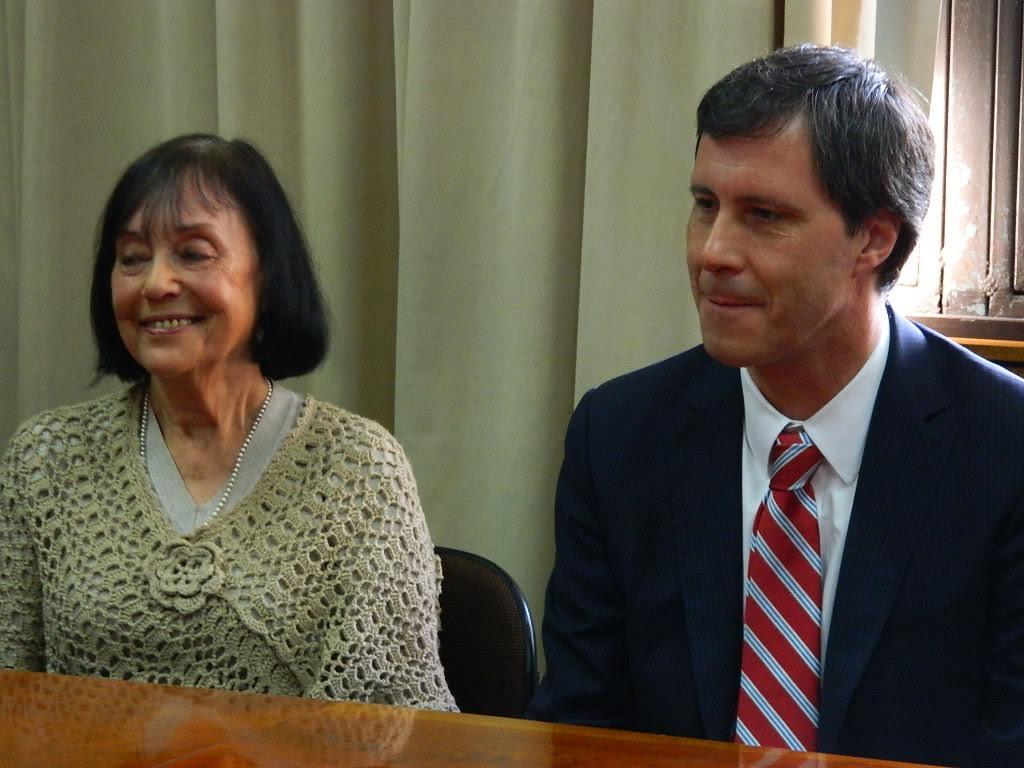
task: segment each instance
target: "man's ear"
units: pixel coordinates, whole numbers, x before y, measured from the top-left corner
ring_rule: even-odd
[[[896,214],[886,209],[881,209],[862,223],[861,230],[866,236],[865,240],[857,261],[857,271],[866,271],[873,272],[889,257],[898,237],[902,223]]]

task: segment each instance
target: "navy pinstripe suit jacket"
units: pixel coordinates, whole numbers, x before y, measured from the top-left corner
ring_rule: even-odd
[[[819,751],[957,766],[1024,766],[1024,382],[890,311],[891,346],[869,429],[839,578],[822,681],[819,733]],[[742,398],[738,370],[718,364],[700,347],[609,382],[584,395],[570,422],[556,498],[556,561],[548,589],[543,631],[548,671],[530,708],[536,718],[724,740],[731,739],[735,718],[742,632],[741,471]]]

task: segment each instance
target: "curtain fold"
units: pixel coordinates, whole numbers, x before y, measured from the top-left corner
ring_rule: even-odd
[[[6,364],[0,367],[0,403],[6,404],[0,410],[0,440],[4,440],[14,429],[19,416],[19,389],[16,363],[19,355],[20,318],[19,314],[20,238],[20,217],[22,189],[22,128],[24,37],[24,9],[21,3],[10,0],[1,0],[0,5],[0,180],[8,180],[0,185],[0,330],[0,357]]]
[[[303,386],[394,428],[394,409],[398,260],[398,187],[394,40],[391,4],[381,2],[341,3],[327,1],[300,4],[297,29],[298,67],[297,199],[316,262],[321,285],[331,307],[331,353],[326,365],[309,376]]]
[[[492,556],[516,575],[537,607],[551,550],[551,499],[560,453],[561,434],[572,406],[591,38],[591,5],[532,1],[496,3],[413,3],[406,71],[400,184],[400,244],[395,427],[418,473],[425,508],[436,513],[430,522],[436,539]]]
[[[117,389],[115,380],[92,386],[94,355],[87,313],[91,255],[100,209],[125,164],[153,144],[182,132],[207,131],[253,139],[277,169],[304,225],[331,312],[332,347],[324,367],[291,386],[374,418],[394,430],[410,455],[435,541],[476,551],[500,562],[519,580],[539,617],[552,551],[552,503],[565,426],[578,395],[604,379],[680,350],[699,338],[686,279],[684,251],[695,105],[705,88],[737,64],[771,49],[773,5],[759,0],[637,0],[350,0],[0,0],[0,355],[0,441],[5,442],[19,421],[38,411]]]
[[[621,3],[614,0],[599,0],[595,7],[587,148],[587,167],[581,264],[575,398],[609,377],[636,368],[699,342],[699,331],[685,267],[684,239],[690,199],[689,180],[695,148],[694,115],[700,98],[709,86],[739,63],[771,50],[774,11],[769,3]]]

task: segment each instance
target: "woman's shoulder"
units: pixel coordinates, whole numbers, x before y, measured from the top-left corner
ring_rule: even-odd
[[[403,474],[411,472],[406,454],[398,441],[388,429],[372,419],[356,414],[341,407],[307,396],[299,423],[301,437],[300,444],[308,456],[310,451],[332,457],[332,463],[339,462],[352,467],[374,468],[390,474],[396,471]],[[391,467],[390,472],[384,467]]]
[[[112,432],[123,430],[124,419],[137,410],[136,391],[130,387],[117,392],[74,404],[60,406],[40,412],[24,421],[16,430],[10,441],[11,446],[28,442],[36,445],[73,438],[85,442],[108,441]]]
[[[350,445],[355,448],[361,447],[370,448],[376,447],[399,448],[398,442],[388,429],[372,419],[352,412],[333,404],[318,400],[308,395],[305,399],[305,422],[308,429],[330,437],[337,445]]]

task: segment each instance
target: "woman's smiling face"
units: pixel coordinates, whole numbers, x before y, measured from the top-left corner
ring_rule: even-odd
[[[166,214],[147,221],[148,207],[144,205],[132,215],[118,238],[111,282],[113,309],[121,338],[134,359],[153,376],[164,381],[190,375],[202,379],[214,376],[230,376],[234,365],[252,366],[251,340],[255,327],[259,302],[260,266],[249,228],[239,208],[222,195],[204,195],[195,184],[183,183],[176,206],[170,206]]]

